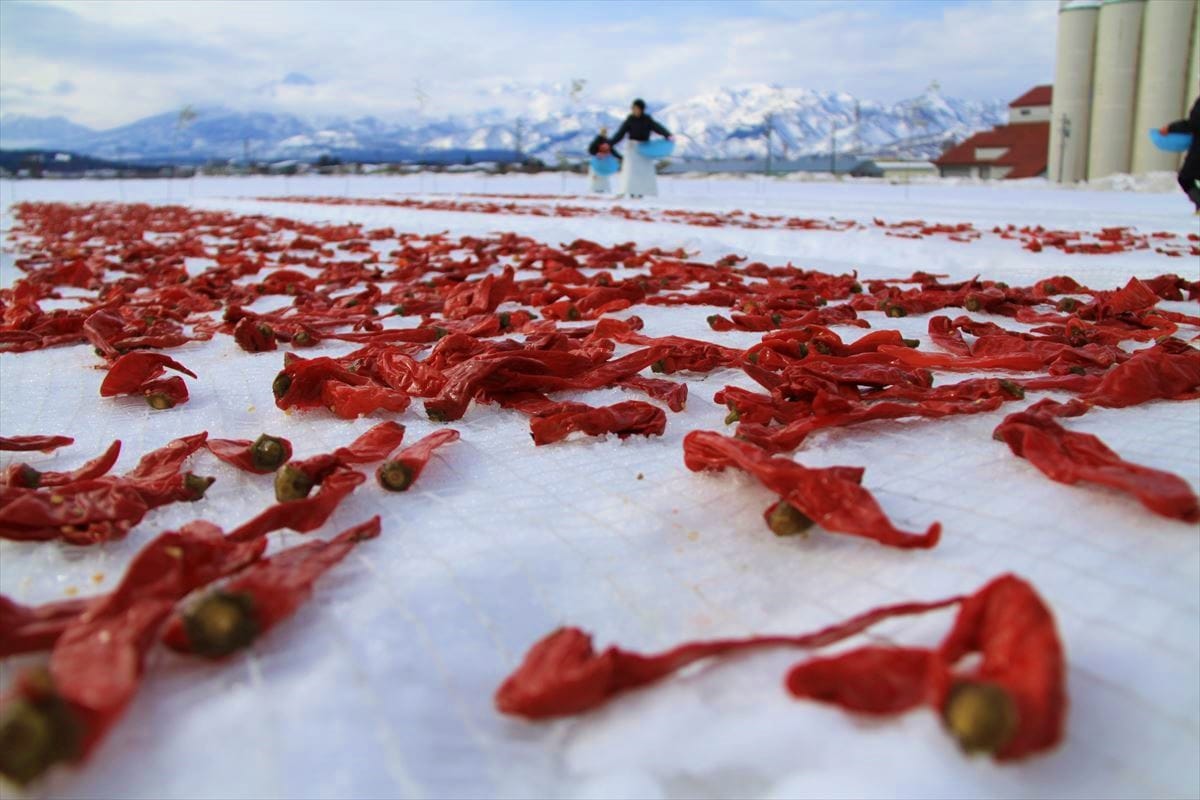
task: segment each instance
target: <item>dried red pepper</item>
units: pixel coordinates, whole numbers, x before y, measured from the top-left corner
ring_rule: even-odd
[[[601,705],[622,692],[654,683],[700,660],[743,651],[782,646],[812,649],[836,643],[887,619],[959,605],[959,611],[951,630],[938,649],[864,647],[835,657],[802,662],[789,672],[786,685],[793,695],[835,704],[849,710],[878,714],[898,713],[926,703],[938,711],[948,730],[967,752],[985,752],[1004,762],[1046,751],[1060,741],[1066,710],[1065,673],[1062,649],[1051,613],[1030,585],[1013,575],[1003,575],[972,594],[931,602],[881,607],[815,633],[798,636],[767,636],[684,644],[661,654],[643,655],[612,647],[596,654],[590,636],[576,628],[560,628],[533,646],[518,669],[495,692],[497,710],[535,720],[586,712]],[[978,662],[959,673],[954,666],[972,652],[980,655]]]
[[[290,501],[305,497],[330,474],[337,469],[350,465],[367,464],[382,461],[402,443],[405,431],[404,425],[389,421],[375,425],[354,440],[349,446],[339,447],[332,453],[319,455],[286,464],[276,472],[275,485],[276,499],[281,502]]]
[[[861,486],[862,469],[846,467],[810,469],[785,458],[772,456],[754,444],[703,431],[693,431],[684,437],[684,462],[690,470],[722,470],[732,466],[752,474],[766,487],[780,496],[792,509],[768,509],[768,522],[777,533],[798,532],[803,529],[803,518],[819,524],[827,530],[868,538],[888,546],[903,548],[927,548],[935,546],[940,539],[941,525],[935,522],[924,534],[905,532],[894,527],[869,491]],[[771,518],[778,520],[778,530]]]
[[[620,388],[637,390],[643,392],[650,397],[665,403],[672,412],[680,412],[685,408],[688,394],[688,387],[686,383],[679,383],[663,379],[650,378],[636,375],[616,383]]]
[[[1067,704],[1062,646],[1051,613],[1031,585],[1011,574],[993,580],[975,593],[960,599],[960,609],[951,631],[936,650],[909,648],[864,648],[827,659],[818,659],[797,666],[788,674],[787,685],[792,694],[871,713],[896,713],[925,703],[938,711],[949,731],[967,753],[983,752],[1003,761],[1019,759],[1049,749],[1061,740]],[[978,654],[980,660],[961,673],[953,667],[970,654]],[[886,690],[880,686],[882,674],[889,677]]]
[[[458,431],[451,429],[443,429],[429,434],[401,451],[381,465],[376,472],[377,480],[382,487],[391,491],[407,491],[419,477],[435,450],[444,445],[458,440],[460,436]]]
[[[40,471],[24,463],[16,463],[9,466],[0,480],[0,486],[8,486],[30,488],[48,488],[98,478],[104,475],[116,464],[122,445],[118,439],[112,443],[103,454],[70,472]]]
[[[234,339],[242,349],[251,352],[262,352],[271,351],[277,348],[275,331],[267,324],[247,316],[241,319],[235,326],[233,330]]]
[[[277,503],[269,507],[249,521],[230,532],[229,539],[233,541],[247,541],[257,539],[272,531],[286,528],[303,533],[314,530],[322,525],[333,513],[344,499],[350,495],[367,478],[361,472],[337,466],[321,480],[319,490],[313,495]]]
[[[530,432],[536,446],[560,441],[576,430],[592,437],[614,432],[622,439],[635,434],[647,436],[662,436],[666,425],[666,416],[662,409],[641,401],[624,401],[613,405],[595,408],[580,404],[562,404],[530,419]]]
[[[287,439],[269,436],[265,433],[252,442],[247,440],[207,439],[206,446],[218,459],[235,466],[244,471],[259,474],[265,474],[274,472],[292,457],[292,445]]]
[[[181,615],[172,616],[163,634],[164,643],[178,651],[194,653],[208,658],[222,658],[247,646],[291,614],[310,596],[314,582],[326,571],[342,560],[359,542],[376,537],[380,534],[380,519],[377,515],[369,521],[345,530],[329,541],[313,541],[290,548],[257,562],[214,591],[200,599]]]
[[[107,476],[63,484],[44,489],[32,489],[10,486],[0,488],[0,538],[23,540],[42,540],[60,538],[73,544],[92,544],[122,537],[145,516],[150,509],[172,502],[199,500],[214,480],[181,472],[184,460],[204,444],[206,433],[175,439],[162,448],[146,454],[132,471],[121,476]]]
[[[1100,406],[1117,408],[1131,406],[1158,399],[1185,400],[1200,398],[1200,351],[1176,339],[1171,339],[1135,353],[1130,359],[1107,372],[1094,390],[1084,395],[1082,399]]]
[[[341,418],[350,419],[380,409],[400,413],[408,407],[410,400],[407,395],[374,383],[367,377],[345,367],[336,360],[328,357],[302,359],[292,356],[285,364],[284,370],[279,373],[273,384],[276,405],[281,409],[327,407]]]
[[[40,451],[48,453],[54,450],[74,443],[74,438],[68,436],[54,435],[33,435],[29,436],[0,437],[0,451]]]
[[[249,564],[260,556],[266,542],[235,543],[225,539],[214,525],[199,522],[155,538],[137,553],[116,590],[88,604],[86,610],[69,622],[57,637],[50,657],[49,675],[35,671],[24,674],[0,711],[0,739],[7,745],[0,752],[0,773],[20,783],[28,783],[59,762],[85,759],[119,718],[140,684],[144,658],[160,627],[178,600],[198,587]]]
[[[194,378],[198,377],[183,365],[164,354],[138,351],[122,355],[113,363],[101,384],[100,394],[104,397],[139,394],[143,395],[149,405],[157,410],[170,408],[189,399],[186,384],[177,375],[164,379],[159,378],[168,367]]]
[[[49,649],[61,634],[67,625],[85,611],[91,599],[73,599],[54,602],[32,607],[19,604],[4,596],[0,596],[0,657]]]
[[[1004,441],[1015,455],[1026,459],[1052,480],[1071,485],[1082,481],[1101,484],[1133,495],[1148,508],[1159,515],[1188,522],[1200,521],[1200,500],[1187,482],[1176,475],[1125,461],[1093,435],[1068,431],[1053,418],[1065,407],[1051,400],[1044,400],[1021,412],[1009,415],[994,431],[994,438]]]

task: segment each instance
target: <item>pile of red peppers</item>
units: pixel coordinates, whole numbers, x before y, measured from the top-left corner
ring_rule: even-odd
[[[862,483],[862,466],[806,467],[791,456],[821,431],[879,421],[1004,412],[993,437],[1053,481],[1104,486],[1128,494],[1156,515],[1187,522],[1200,521],[1200,503],[1187,480],[1124,460],[1094,436],[1071,431],[1063,421],[1092,411],[1200,397],[1199,317],[1161,307],[1162,301],[1198,301],[1200,285],[1169,273],[1104,291],[1061,275],[1019,287],[980,278],[950,283],[928,272],[878,281],[728,257],[706,264],[684,251],[578,240],[554,246],[511,233],[453,238],[167,206],[24,204],[16,206],[23,278],[0,292],[0,353],[22,353],[51,347],[86,346],[96,355],[101,398],[140,397],[156,412],[178,407],[194,392],[214,388],[167,351],[223,335],[253,357],[280,359],[270,393],[279,410],[384,419],[335,451],[295,460],[293,443],[265,433],[255,441],[189,435],[143,455],[133,470],[114,475],[120,441],[68,472],[39,469],[36,454],[9,463],[0,476],[0,538],[88,545],[124,537],[156,506],[201,500],[212,480],[185,467],[201,451],[275,489],[262,511],[228,533],[202,519],[148,540],[110,593],[29,607],[0,596],[0,656],[49,652],[47,664],[25,671],[0,702],[0,773],[22,784],[89,754],[135,695],[150,649],[159,641],[180,652],[218,660],[252,644],[307,599],[317,578],[383,529],[378,517],[327,539],[315,539],[265,557],[270,533],[317,531],[375,468],[376,491],[408,492],[435,454],[461,437],[444,427],[405,447],[400,416],[422,414],[437,424],[465,418],[474,404],[490,404],[527,418],[533,447],[604,435],[660,437],[688,401],[688,384],[674,377],[742,372],[757,390],[727,384],[714,395],[732,435],[694,430],[683,438],[683,462],[693,472],[743,471],[777,497],[764,511],[765,525],[780,537],[819,528],[913,551],[936,547],[944,531],[938,522],[915,532],[899,529]],[[564,627],[536,644],[495,696],[500,712],[536,719],[586,712],[624,691],[654,683],[699,660],[762,647],[822,648],[894,616],[957,608],[951,630],[936,648],[870,646],[799,662],[784,682],[790,694],[877,716],[930,706],[965,750],[1009,760],[1044,752],[1061,740],[1066,704],[1064,653],[1049,609],[1030,584],[1006,574],[968,595],[880,608],[817,633],[692,643],[650,657],[612,647],[597,655],[586,633]],[[1113,228],[1092,234],[1011,227],[982,231],[966,224],[830,220],[538,203],[539,197],[476,200],[290,198],[286,201],[496,214],[615,217],[699,226],[832,231],[878,228],[901,238],[940,236],[966,244],[989,234],[1022,241],[1025,249],[1101,254],[1151,248],[1165,255],[1199,254],[1198,240]],[[708,306],[711,330],[755,332],[757,342],[745,349],[694,338],[645,335],[637,306]],[[71,446],[68,435],[0,436],[0,450],[34,454]],[[878,323],[928,314],[928,347]],[[637,398],[591,406],[573,396],[609,388]],[[87,293],[70,309],[46,310],[68,288]],[[847,341],[834,328],[872,329]],[[263,298],[276,298],[274,311],[251,310]],[[1031,403],[1028,392],[1055,394]]]

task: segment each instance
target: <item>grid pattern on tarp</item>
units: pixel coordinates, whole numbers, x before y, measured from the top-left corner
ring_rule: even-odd
[[[744,475],[696,475],[683,468],[680,441],[689,429],[724,429],[712,393],[746,378],[725,370],[689,382],[690,400],[659,440],[576,439],[536,450],[517,414],[475,405],[458,424],[463,440],[441,451],[412,492],[389,496],[368,483],[335,515],[326,532],[381,513],[385,532],[322,580],[312,601],[245,655],[220,665],[196,664],[163,652],[153,653],[140,697],[84,770],[52,779],[46,791],[60,796],[763,796],[903,794],[917,796],[1189,796],[1199,791],[1200,709],[1200,539],[1195,528],[1151,516],[1131,499],[1102,489],[1054,484],[990,437],[1003,412],[943,420],[879,423],[817,434],[795,456],[806,465],[865,465],[865,482],[900,527],[915,531],[941,520],[945,538],[934,551],[904,552],[820,532],[807,539],[775,539],[760,520],[771,495]],[[810,630],[879,604],[968,592],[1005,570],[1027,577],[1055,610],[1069,660],[1071,705],[1066,741],[1053,755],[1004,768],[959,757],[928,711],[872,722],[787,697],[780,680],[797,653],[765,653],[703,667],[581,718],[539,726],[510,721],[493,712],[490,695],[532,642],[560,623],[578,624],[606,642],[653,650],[690,638]],[[0,432],[65,432],[78,444],[38,463],[61,468],[121,437],[127,449],[118,468],[173,437],[203,429],[226,438],[252,438],[264,430],[293,439],[300,457],[340,445],[377,420],[342,422],[320,413],[281,414],[270,401],[280,353],[245,354],[220,337],[173,352],[200,376],[187,406],[159,415],[132,401],[97,402],[95,359],[85,347],[0,357]],[[0,591],[27,603],[108,588],[150,533],[202,514],[226,526],[245,519],[269,501],[269,479],[242,475],[203,454],[196,461],[218,480],[201,507],[170,506],[154,512],[127,540],[92,549],[0,543]],[[1200,403],[1158,404],[1095,413],[1065,424],[1100,437],[1126,458],[1176,473],[1200,487]],[[343,219],[421,231],[455,216],[274,207],[265,213]],[[756,337],[719,339],[702,322],[709,310],[640,308],[649,334],[677,333],[743,345]],[[462,227],[599,239],[587,223],[550,223],[459,216]],[[948,615],[887,622],[869,635],[880,642],[931,643],[945,631]],[[982,258],[1009,280],[1068,271],[1059,258],[1039,262],[996,248]],[[906,276],[931,249],[897,245],[863,272]],[[757,256],[784,262],[792,238],[743,232],[732,243]],[[941,271],[979,271],[970,250],[942,244]],[[1088,279],[1099,286],[1143,269],[1106,260]],[[926,319],[873,317],[871,323],[921,337]],[[647,246],[682,236],[674,227],[624,233]],[[400,417],[413,439],[433,429],[416,407]],[[727,240],[687,231],[705,255],[719,255]],[[629,396],[616,390],[587,395],[597,405]],[[26,662],[0,663],[4,684]],[[249,203],[207,200],[244,210]],[[287,532],[276,545],[302,540]]]

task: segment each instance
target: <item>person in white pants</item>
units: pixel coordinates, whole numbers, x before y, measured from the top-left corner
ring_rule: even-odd
[[[631,113],[623,122],[610,142],[613,147],[627,135],[634,144],[627,152],[622,164],[620,190],[620,194],[630,197],[657,196],[657,184],[654,160],[644,156],[638,151],[637,143],[649,141],[651,133],[657,133],[671,140],[672,134],[645,112],[645,102],[636,98],[631,105]]]

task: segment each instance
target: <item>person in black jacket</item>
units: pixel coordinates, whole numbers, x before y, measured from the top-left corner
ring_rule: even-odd
[[[648,141],[652,133],[656,133],[668,139],[672,139],[672,134],[645,112],[645,102],[636,98],[631,105],[631,113],[624,121],[610,140],[610,144],[615,147],[626,135],[636,145],[627,151],[628,157],[622,162],[621,181],[621,194],[633,197],[649,196],[657,195],[657,186],[654,162],[639,152],[636,143]]]
[[[668,139],[672,139],[672,134],[645,112],[645,102],[640,98],[634,100],[631,105],[631,113],[622,123],[614,137],[610,140],[610,144],[614,146],[619,143],[627,134],[632,141],[639,142],[649,141],[651,132],[658,133]]]
[[[1196,212],[1200,213],[1200,155],[1200,97],[1198,97],[1191,109],[1187,118],[1176,121],[1162,127],[1159,133],[1188,133],[1192,135],[1192,141],[1178,175],[1178,184],[1196,207]]]
[[[619,161],[622,159],[621,154],[612,148],[612,142],[607,138],[607,127],[601,127],[598,134],[592,141],[588,147],[588,151],[589,155],[594,156],[598,155],[602,146],[609,145],[609,153]]]
[[[621,164],[621,155],[613,150],[607,136],[607,128],[602,127],[589,146],[588,151],[593,158],[589,161],[588,170],[590,189],[593,193],[603,194],[610,192],[610,171],[597,172],[596,166],[598,162],[595,157],[599,156],[606,161],[608,156],[613,156],[617,160],[617,164]],[[612,166],[610,162],[605,166]]]

